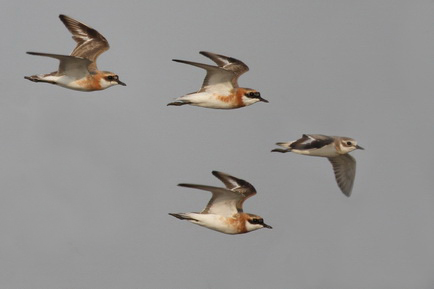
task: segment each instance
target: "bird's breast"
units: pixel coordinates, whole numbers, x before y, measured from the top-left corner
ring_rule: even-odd
[[[227,95],[219,95],[221,94],[216,95],[216,97],[219,101],[229,105],[232,107],[240,107],[245,106],[242,100],[242,97],[244,93],[238,89],[234,89]]]

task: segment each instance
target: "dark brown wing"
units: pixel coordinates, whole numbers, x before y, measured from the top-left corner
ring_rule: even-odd
[[[311,135],[303,134],[302,138],[299,139],[291,143],[290,148],[293,149],[301,150],[316,149],[320,148],[331,143],[335,140],[331,137],[323,135]]]
[[[227,71],[229,71],[233,73],[232,83],[234,87],[238,87],[238,85],[237,81],[239,77],[240,76],[249,70],[248,66],[246,64],[239,60],[232,57],[228,57],[223,55],[213,53],[204,51],[200,51],[200,55],[201,54],[209,58],[214,61],[217,65]]]
[[[241,197],[237,203],[237,208],[239,212],[242,212],[242,206],[245,200],[252,196],[256,195],[256,191],[254,187],[249,182],[221,172],[215,171],[213,171],[212,174],[222,181],[225,185],[227,189],[233,192],[237,193],[242,196]]]
[[[105,51],[109,49],[109,45],[107,40],[100,33],[94,29],[72,18],[64,15],[59,15],[60,20],[61,20],[69,31],[73,34],[73,38],[77,43],[77,45],[70,55],[73,56],[89,59],[92,63],[88,67],[89,71],[93,71],[97,70],[96,61],[97,57]]]

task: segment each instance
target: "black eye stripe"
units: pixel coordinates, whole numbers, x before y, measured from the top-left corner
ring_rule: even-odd
[[[109,75],[109,77],[108,75],[106,79],[110,81],[114,80],[118,80],[118,76],[117,75],[111,76],[113,75]]]
[[[254,224],[263,224],[263,219],[252,219],[247,221],[249,221],[249,223]]]
[[[245,97],[246,96],[250,98],[260,98],[260,93],[258,92],[247,92],[249,93],[245,93]]]

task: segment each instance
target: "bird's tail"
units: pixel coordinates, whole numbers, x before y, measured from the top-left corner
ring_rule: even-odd
[[[188,214],[184,213],[170,213],[168,214],[182,220],[197,221],[197,222],[199,221],[189,216]]]
[[[191,104],[191,102],[186,100],[180,100],[178,99],[175,101],[167,104],[167,106],[180,106],[188,104]]]
[[[275,144],[278,145],[284,148],[285,149],[273,149],[272,152],[279,152],[284,153],[292,151],[291,144],[294,142],[279,142]]]
[[[43,79],[42,77],[46,76],[44,75],[34,75],[30,76],[25,76],[24,78],[29,80],[33,82],[43,82],[53,84],[57,84],[54,81],[48,80]]]

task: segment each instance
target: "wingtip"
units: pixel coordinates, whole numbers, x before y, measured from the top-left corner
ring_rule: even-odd
[[[59,14],[59,19],[63,22],[65,22],[68,17],[69,19],[69,17],[63,14]]]
[[[180,183],[176,186],[185,187],[190,187],[190,184],[186,183]]]
[[[351,188],[348,189],[348,187],[346,190],[341,188],[341,192],[347,197],[349,198],[351,196],[352,192],[352,185]]]
[[[338,186],[340,189],[343,195],[345,195],[348,199],[351,196],[353,187],[352,184],[350,187],[346,187],[342,185],[338,182]]]
[[[223,177],[232,177],[226,173],[214,170],[213,169],[212,173],[214,176],[220,179]]]
[[[208,58],[209,58],[215,62],[216,62],[215,58],[232,58],[230,57],[219,54],[207,51],[200,51],[199,53],[204,56]]]

